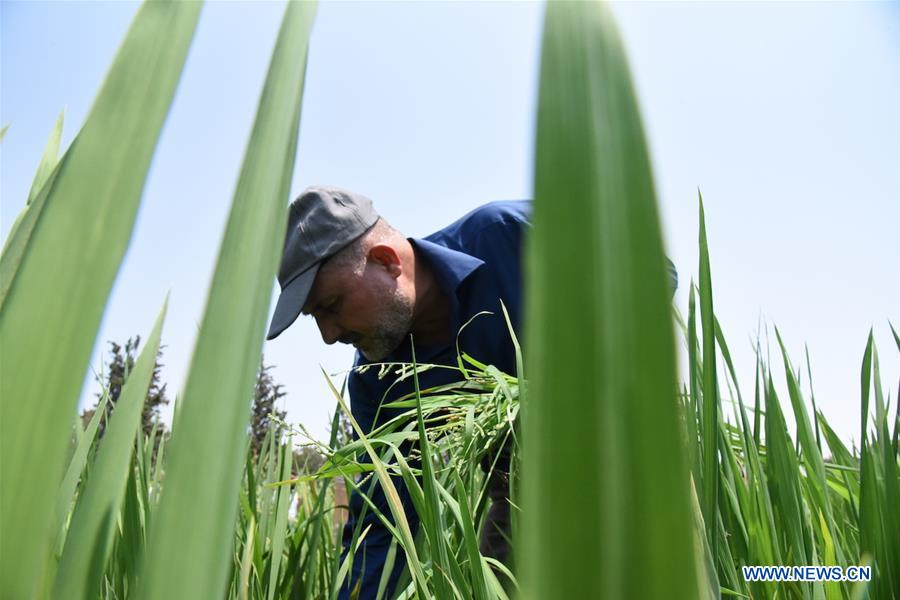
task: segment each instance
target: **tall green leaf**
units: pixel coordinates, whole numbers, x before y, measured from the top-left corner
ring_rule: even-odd
[[[807,370],[807,374],[810,388],[810,396],[813,412],[813,421],[816,437],[816,442],[820,455],[822,451],[822,446],[818,410],[816,404],[813,386],[810,360],[808,347],[806,345],[804,349]]]
[[[25,206],[11,227],[3,248],[0,258],[0,307],[1,309],[13,278],[24,254],[27,242],[30,237],[47,195],[41,193],[51,176],[57,164],[64,117],[62,112],[57,120],[39,164]],[[42,201],[38,203],[33,202],[38,196]]]
[[[74,513],[54,585],[53,598],[90,599],[97,597],[103,573],[112,544],[115,525],[131,471],[131,460],[136,434],[140,431],[142,411],[152,377],[160,342],[160,336],[166,309],[165,303],[144,347],[124,385],[102,439],[87,483],[80,497]]]
[[[287,527],[289,505],[293,492],[293,485],[288,484],[278,488],[273,531],[271,537],[272,548],[270,555],[270,571],[266,596],[267,600],[273,600],[276,594],[279,571],[281,564],[284,545],[284,538]],[[292,461],[292,450],[293,444],[292,439],[289,435],[286,443],[280,443],[278,464],[280,481],[284,481],[290,477]]]
[[[597,2],[549,2],[543,39],[536,147],[534,226],[528,249],[528,301],[526,358],[530,381],[525,416],[523,496],[523,521],[519,543],[524,598],[697,598],[696,564],[687,471],[678,420],[673,329],[670,296],[650,164],[636,99],[622,44],[608,7]],[[576,498],[581,509],[571,509]]]
[[[699,226],[699,249],[700,255],[699,272],[700,282],[699,287],[700,309],[702,328],[702,417],[700,421],[701,437],[703,441],[703,465],[702,504],[710,550],[714,557],[718,555],[717,548],[716,521],[715,516],[718,512],[718,493],[719,487],[718,450],[719,404],[716,359],[715,324],[708,245],[702,196],[698,193],[700,221]]]
[[[861,387],[861,412],[860,419],[861,423],[860,440],[860,447],[863,448],[867,442],[867,438],[866,434],[868,419],[870,391],[872,371],[872,355],[874,340],[873,330],[871,327],[869,333],[867,340],[862,363],[860,379]]]
[[[329,387],[345,414],[372,464],[377,477],[377,482],[383,489],[389,510],[395,524],[394,526],[381,514],[381,521],[403,547],[409,569],[417,592],[423,595],[426,588],[426,578],[419,560],[413,535],[393,479],[388,473],[386,466],[353,416],[342,396],[336,389],[323,369]],[[411,475],[402,455],[394,455],[399,463],[414,503],[422,506],[422,502],[416,503],[416,495],[421,496],[421,489],[417,488],[416,480]],[[346,483],[354,487],[371,509],[376,508],[368,498],[370,492],[364,492],[356,487],[352,479],[345,478]],[[352,552],[347,558],[352,559]],[[358,541],[362,542],[362,535]]]
[[[789,564],[801,565],[810,564],[812,552],[808,546],[808,539],[803,509],[803,498],[801,484],[801,471],[789,436],[781,407],[770,376],[767,381],[765,399],[766,413],[765,428],[767,447],[767,478],[773,503],[776,513],[775,517],[784,541],[785,554],[790,555]]]
[[[435,565],[435,574],[432,580],[435,592],[440,597],[450,597],[451,593],[446,579],[449,575],[448,568],[449,559],[443,527],[442,509],[437,489],[438,484],[436,478],[430,445],[422,413],[421,398],[414,346],[412,338],[410,336],[410,346],[412,350],[413,372],[413,379],[416,398],[417,422],[422,469],[422,484],[425,502],[424,509],[420,515],[422,529],[426,532],[430,545],[432,561]]]
[[[46,146],[37,170],[33,179],[27,200],[27,204],[31,204],[40,191],[47,182],[51,173],[58,162],[58,158],[64,121],[64,111],[58,117]]]
[[[793,373],[785,346],[778,329],[776,327],[776,337],[782,353],[785,371],[785,375],[796,423],[798,440],[802,449],[802,457],[805,464],[807,480],[811,485],[814,495],[810,499],[816,508],[823,511],[826,524],[830,529],[833,525],[830,506],[826,493],[826,480],[824,463],[813,433],[813,428],[804,405],[798,382]]]
[[[88,459],[90,451],[95,441],[100,422],[106,411],[106,405],[109,397],[108,392],[104,391],[85,430],[79,435],[71,458],[66,468],[66,472],[56,494],[56,507],[54,511],[55,516],[53,530],[57,532],[57,542],[54,553],[61,554],[67,531],[66,521],[69,515],[74,495]],[[80,428],[82,420],[81,416],[77,416],[75,427]]]
[[[696,299],[694,282],[691,280],[689,288],[688,313],[687,329],[685,335],[688,348],[688,364],[689,394],[685,401],[686,427],[688,434],[688,455],[691,472],[696,486],[700,486],[702,482],[702,440],[698,438],[698,417],[700,393],[700,368],[697,354],[698,350],[696,316]]]
[[[219,598],[224,594],[229,568],[249,409],[260,356],[272,288],[284,237],[286,217],[285,205],[295,160],[308,42],[316,4],[291,1],[286,8],[240,175],[192,361],[170,447],[165,487],[153,525],[138,598]]]
[[[54,183],[43,187],[48,197],[0,311],[0,399],[0,461],[0,588],[12,598],[33,598],[45,578],[42,571],[51,533],[55,492],[62,474],[67,436],[103,310],[131,234],[149,164],[180,75],[200,11],[200,2],[149,1],[141,7],[115,60],[79,136],[58,165]]]

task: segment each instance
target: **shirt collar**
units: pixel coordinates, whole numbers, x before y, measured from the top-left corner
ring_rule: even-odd
[[[409,238],[410,242],[416,250],[420,251],[434,271],[440,286],[444,291],[454,296],[462,282],[476,270],[483,265],[484,261],[466,253],[446,247],[424,239]]]
[[[452,249],[425,239],[408,238],[410,242],[419,253],[427,260],[437,279],[439,287],[449,296],[451,313],[450,324],[454,341],[462,323],[460,288],[463,282],[484,264],[484,261],[464,252]],[[417,360],[424,363],[431,362],[442,352],[455,346],[455,341],[447,345],[443,345],[417,348]],[[410,361],[408,342],[401,346],[402,361]]]

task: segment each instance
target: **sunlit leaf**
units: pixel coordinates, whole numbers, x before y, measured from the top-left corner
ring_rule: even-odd
[[[63,473],[67,435],[108,295],[130,238],[148,168],[179,79],[201,6],[199,2],[149,1],[139,10],[81,131],[57,167],[55,182],[41,189],[48,195],[0,311],[0,397],[3,401],[0,416],[0,530],[0,588],[11,598],[32,598],[46,581],[42,571],[51,534],[55,490]]]

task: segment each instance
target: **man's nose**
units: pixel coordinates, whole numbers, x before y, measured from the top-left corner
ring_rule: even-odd
[[[320,330],[320,333],[324,342],[329,345],[333,344],[341,338],[341,328],[336,324],[328,319],[317,319],[317,324]]]

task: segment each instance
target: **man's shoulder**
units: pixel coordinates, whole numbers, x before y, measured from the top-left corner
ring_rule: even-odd
[[[487,203],[474,209],[449,225],[426,237],[426,240],[438,243],[447,243],[464,246],[476,239],[487,229],[493,226],[500,225],[519,227],[529,225],[531,216],[531,200],[501,200]]]
[[[456,222],[463,223],[479,228],[498,223],[529,223],[531,216],[532,204],[531,200],[500,200],[487,203],[469,212]]]

